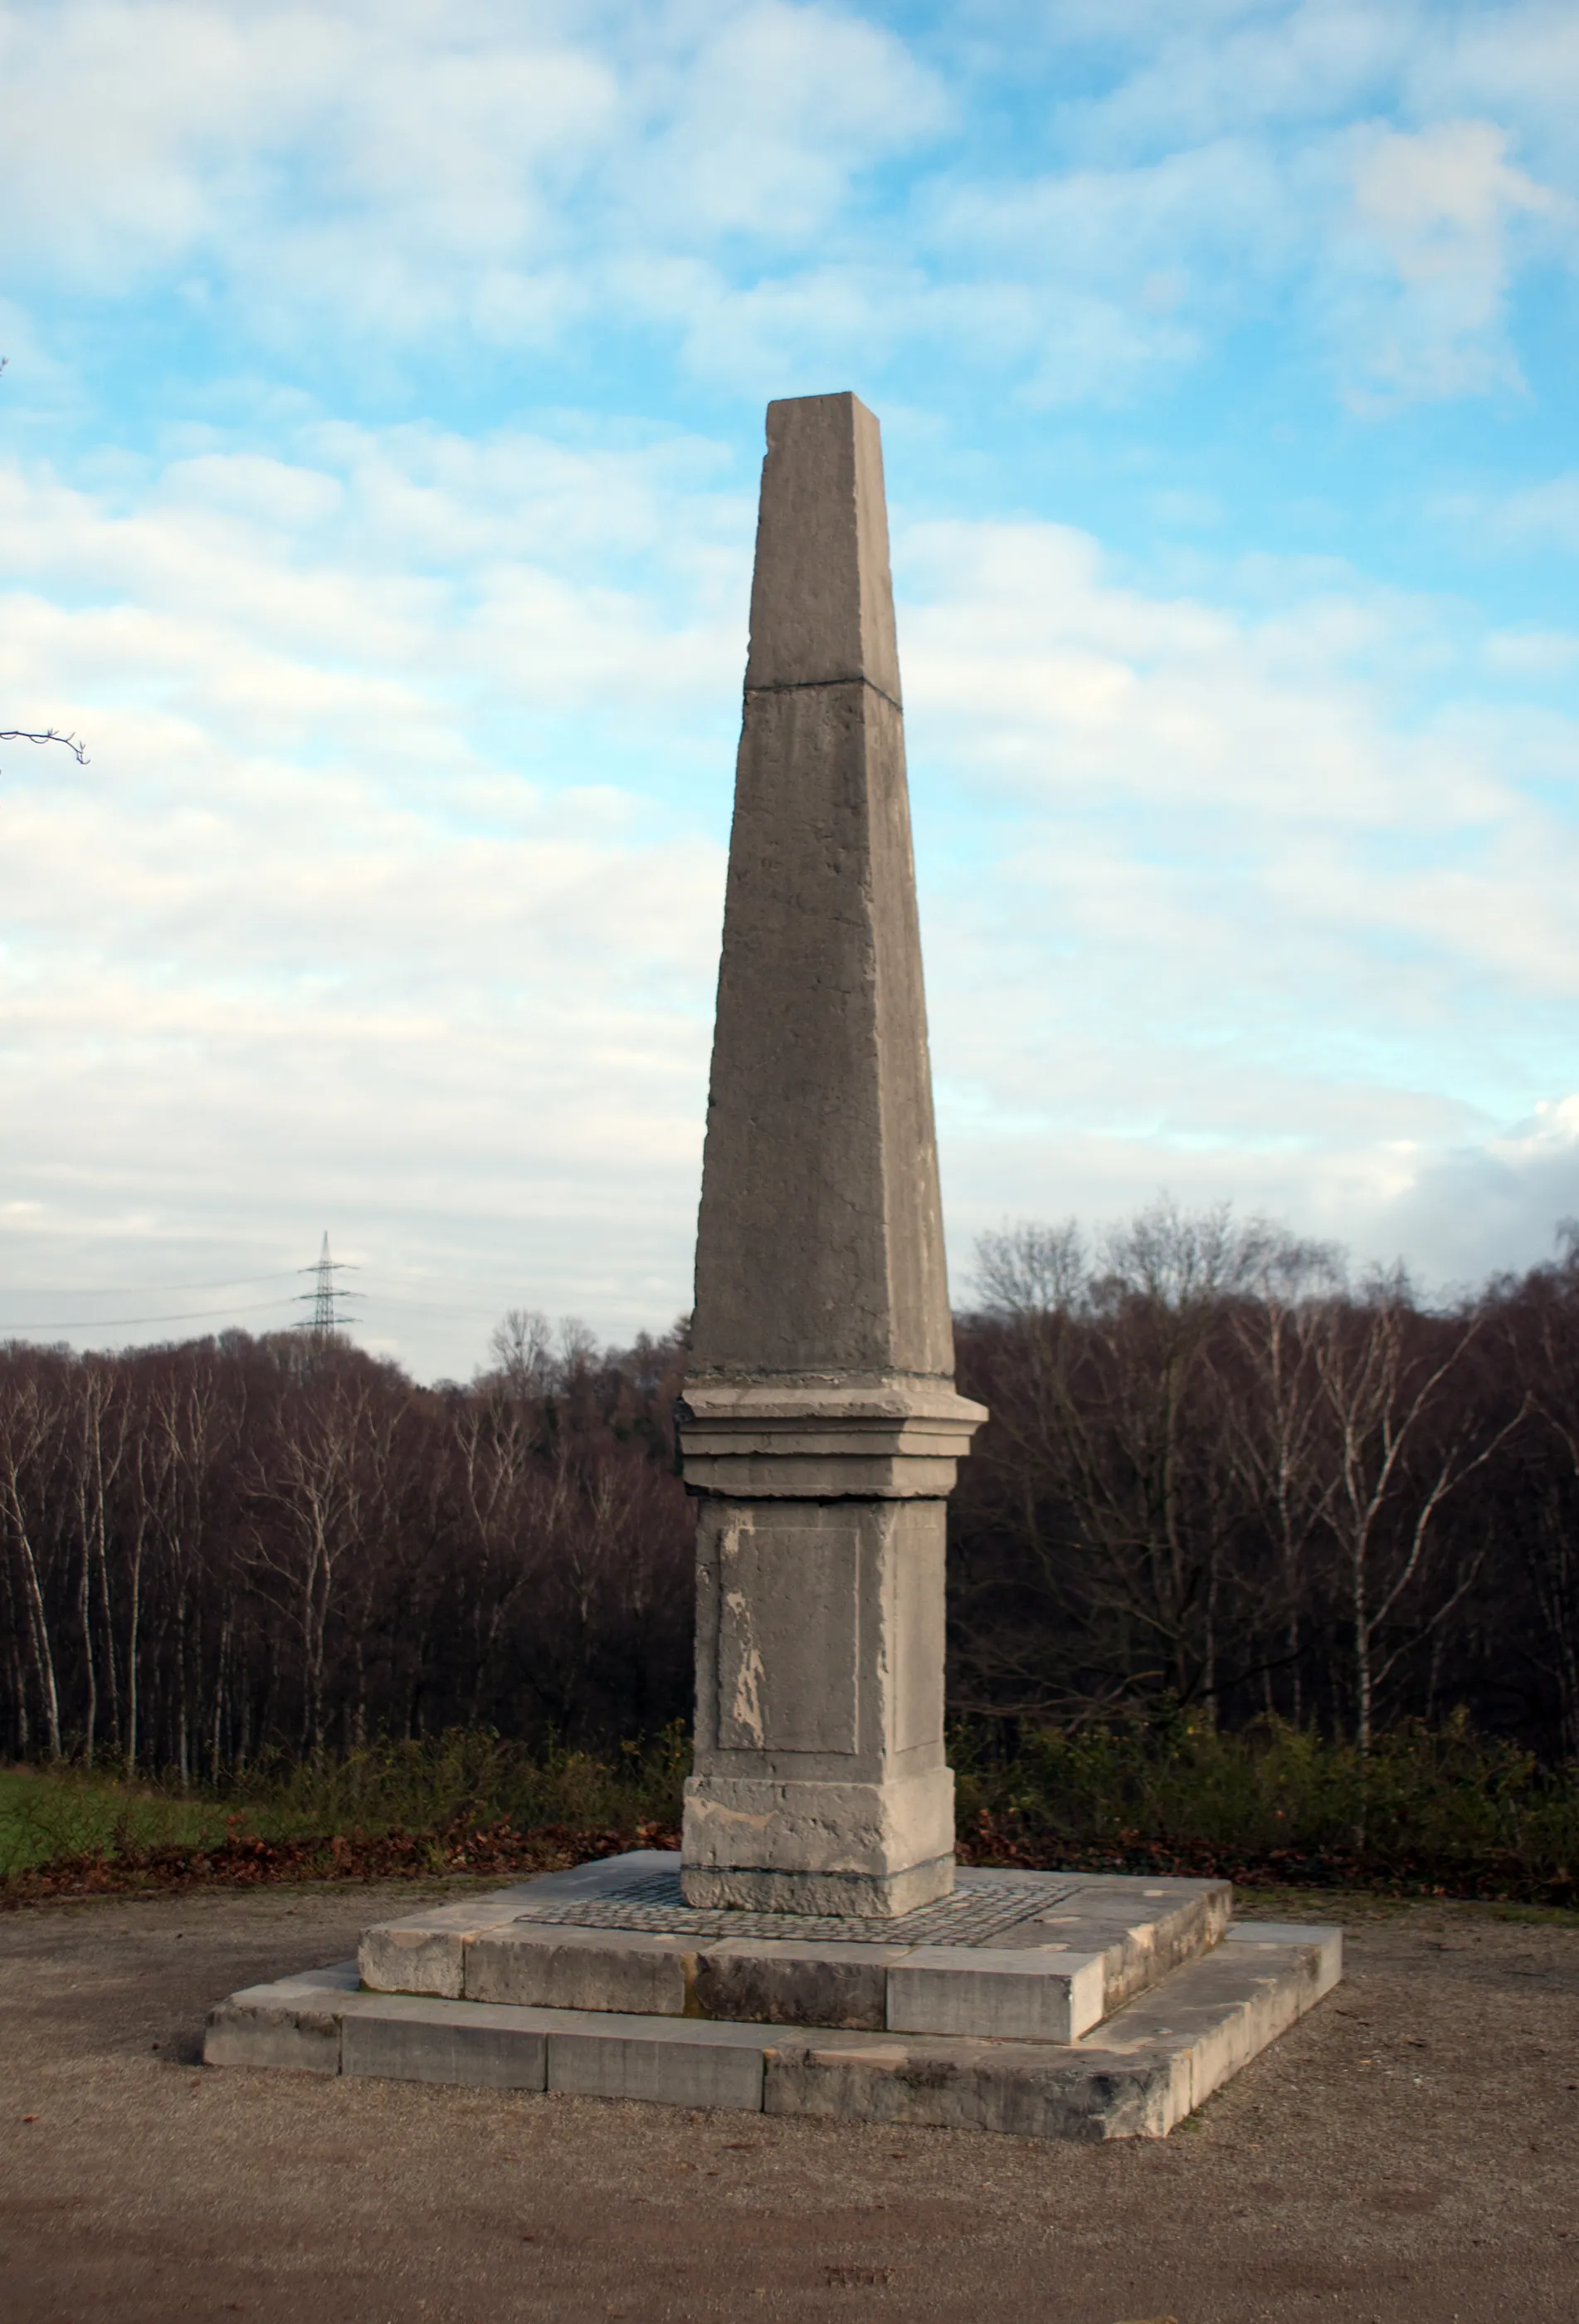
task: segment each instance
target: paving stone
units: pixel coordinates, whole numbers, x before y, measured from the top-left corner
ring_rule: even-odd
[[[1104,1956],[1042,1950],[917,1947],[887,1972],[886,2024],[889,2030],[1067,2043],[1085,2034],[1106,2015]]]
[[[565,1897],[598,1897],[609,1892],[624,1891],[634,1879],[671,1873],[678,1864],[677,1849],[639,1849],[623,1851],[552,1873],[536,1876],[526,1884],[518,1884],[498,1894],[515,1899],[529,1896],[532,1901]],[[495,1899],[491,1895],[481,1902],[491,1907]]]
[[[773,2029],[691,2021],[624,2019],[587,2014],[573,2026],[549,2035],[547,2087],[556,2092],[640,2099],[676,2105],[761,2111],[765,2055],[773,2037]]]
[[[362,1937],[358,1963],[362,1982],[374,1991],[423,1993],[460,1999],[466,1992],[464,1956],[470,1940],[514,1923],[526,1905],[566,1907],[582,1899],[595,1907],[611,1891],[620,1891],[677,1865],[677,1851],[637,1849],[542,1876],[455,1904],[432,1906],[371,1927]]]
[[[1097,2034],[1062,2051],[1037,2045],[972,2041],[895,2042],[859,2051],[828,2046],[815,2034],[781,2044],[768,2065],[765,2111],[936,2126],[975,2127],[1033,2136],[1105,2139],[1134,2135],[1162,2136],[1314,2004],[1341,1974],[1341,1946],[1333,1932],[1315,1931],[1313,1942],[1220,1947],[1108,2021]]]
[[[820,1944],[748,1939],[711,1943],[696,1956],[693,1987],[695,2004],[708,2019],[881,2031],[886,2021],[888,1976],[892,1965],[907,1958],[905,1948],[835,1942]]]
[[[539,2011],[452,2002],[441,2019],[420,1997],[380,1997],[376,2006],[346,2011],[343,2024],[340,2070],[348,2075],[481,2087],[543,2090],[546,2080],[547,2034]]]
[[[998,2038],[1069,2041],[1218,1938],[1232,1902],[1223,1882],[965,1869],[953,1896],[895,1922],[695,1909],[681,1902],[678,1852],[648,1850],[611,1858],[381,1924],[366,1934],[361,1954],[363,1982],[373,1991],[424,1992],[501,2004]]]
[[[1291,1923],[1259,1922],[1235,1923],[1226,1932],[1227,1940],[1238,1944],[1261,1944],[1281,1945],[1320,1944],[1331,1969],[1330,1981],[1336,1983],[1342,1975],[1343,1930],[1339,1924]]]
[[[519,1921],[672,1934],[699,1945],[742,1937],[791,1941],[797,1944],[851,1943],[903,1946],[927,1943],[969,1945],[1013,1941],[997,1933],[1032,1916],[1039,1917],[1081,1892],[1079,1876],[1052,1876],[1030,1872],[958,1872],[952,1892],[909,1913],[880,1919],[849,1914],[689,1905],[681,1894],[681,1858],[675,1850],[662,1869],[652,1870],[653,1855],[610,1859],[634,1867],[629,1877],[594,1895],[566,1895],[553,1880],[535,1885],[519,1915]],[[1048,1932],[1035,1932],[1034,1941],[1046,1941]]]
[[[485,2003],[534,2005],[551,2008],[684,2015],[687,1999],[687,1958],[681,1939],[667,1936],[517,1923],[471,1937],[464,1946],[464,1994],[470,1999]]]
[[[238,1991],[210,2012],[206,2024],[203,2051],[204,2063],[214,2066],[242,2065],[335,2075],[341,2070],[342,2015],[347,1987],[341,1976],[330,1982],[304,1978]],[[347,1965],[354,1978],[354,1964]]]
[[[973,2128],[1024,2136],[1075,2140],[1164,2135],[1187,2108],[1178,2101],[1178,2088],[1188,2087],[1188,2070],[1166,2054],[1106,2061],[1040,2044],[915,2038],[854,2049],[832,2046],[816,2035],[780,2043],[767,2064],[763,2109],[774,2115],[879,2121],[915,2127]]]
[[[1197,1881],[1161,1884],[1133,1877],[1082,1882],[1069,1897],[995,1939],[1001,1948],[1037,1947],[1059,1941],[1073,1954],[1092,1954],[1101,1957],[1103,1994],[1100,2018],[1220,1941],[1232,1913],[1233,1891],[1227,1881]]]
[[[512,1921],[536,1884],[523,1883],[479,1899],[445,1906],[437,1906],[368,1928],[359,1946],[358,1963],[362,1983],[375,1991],[418,1993],[460,1999],[464,1992],[464,1955],[468,1941],[489,1928]]]
[[[1190,1964],[1115,2015],[1085,2047],[1088,2054],[1117,2061],[1166,2056],[1172,2063],[1178,2086],[1170,2127],[1268,2045],[1336,1985],[1342,1975],[1342,1932],[1335,1928],[1285,1929],[1288,1942],[1237,1941],[1235,1931],[1212,1953]]]

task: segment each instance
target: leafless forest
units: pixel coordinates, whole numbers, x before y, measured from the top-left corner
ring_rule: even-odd
[[[1349,1284],[1331,1254],[1260,1226],[1159,1208],[1090,1249],[1073,1229],[1017,1228],[982,1245],[979,1310],[959,1319],[959,1383],[994,1412],[953,1504],[951,1707],[1004,1725],[1083,1722],[1170,1699],[1235,1727],[1268,1712],[1363,1742],[1396,1722],[1467,1707],[1475,1722],[1555,1757],[1579,1757],[1579,1239],[1558,1262],[1446,1310],[1424,1308],[1400,1277]],[[472,1723],[604,1749],[688,1713],[691,1519],[675,1467],[673,1410],[685,1365],[681,1333],[610,1351],[518,1311],[494,1334],[491,1369],[467,1387],[421,1388],[341,1340],[234,1335],[177,1347],[90,1357],[18,1343],[0,1349],[0,1750],[219,1782],[243,1766]]]

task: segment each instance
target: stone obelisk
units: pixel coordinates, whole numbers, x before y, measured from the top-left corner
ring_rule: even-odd
[[[700,1217],[692,1363],[680,1415],[685,1481],[699,1499],[695,1769],[685,1794],[681,1886],[689,1904],[868,1916],[895,1916],[948,1892],[953,1885],[953,1780],[942,1742],[945,1499],[984,1409],[955,1394],[878,426],[848,392],[768,405]]]

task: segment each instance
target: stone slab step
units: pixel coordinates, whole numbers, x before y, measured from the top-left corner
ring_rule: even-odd
[[[371,1989],[510,2005],[868,2031],[1070,2042],[1222,1939],[1233,1893],[1226,1882],[964,1869],[950,1899],[891,1922],[691,1909],[679,1903],[677,1855],[645,1850],[376,1925],[365,1932],[358,1956],[362,1983]]]
[[[205,2045],[206,2062],[532,2091],[571,2092],[687,2106],[930,2126],[969,2126],[1024,2135],[1085,2140],[1163,2135],[1328,1991],[1342,1975],[1342,1937],[1337,1928],[1250,1923],[1115,2012],[1095,2035],[1066,2045],[923,2034],[875,2034],[816,2027],[732,2023],[363,1991],[353,1962],[236,1993],[210,2014]]]

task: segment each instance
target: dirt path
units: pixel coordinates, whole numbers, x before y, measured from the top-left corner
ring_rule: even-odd
[[[1079,2148],[991,2137],[693,2114],[625,2104],[199,2070],[195,2061],[206,2007],[238,1986],[346,1956],[389,1891],[363,1887],[49,1906],[0,1917],[0,2316],[9,2324],[156,2324],[188,2317],[306,2324],[629,2319],[630,2324],[771,2317],[1090,2324],[1170,2317],[1183,2323],[1571,2324],[1579,2312],[1579,1927],[1507,1922],[1479,1907],[1353,1908],[1346,1985],[1166,2144]]]

